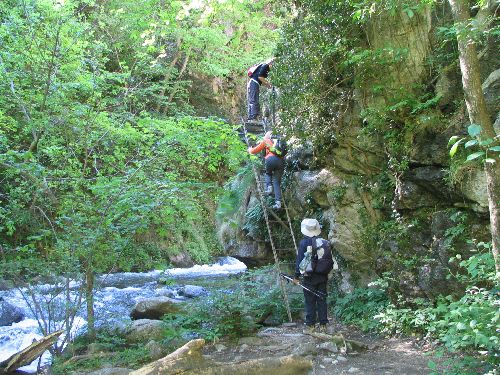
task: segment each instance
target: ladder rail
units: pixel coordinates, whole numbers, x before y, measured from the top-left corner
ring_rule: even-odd
[[[292,238],[295,250],[296,255],[298,255],[298,248],[295,236],[291,222],[291,219],[289,213],[288,208],[284,200],[283,201],[283,206],[285,210],[287,218],[288,224]]]

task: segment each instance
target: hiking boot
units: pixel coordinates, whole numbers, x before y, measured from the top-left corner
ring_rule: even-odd
[[[276,210],[281,209],[281,203],[280,201],[276,201],[274,205],[273,204],[272,209]]]
[[[265,194],[270,195],[272,194],[272,186],[267,186],[265,189]]]
[[[307,325],[305,329],[303,330],[303,334],[311,334],[315,332],[315,326],[313,325]]]

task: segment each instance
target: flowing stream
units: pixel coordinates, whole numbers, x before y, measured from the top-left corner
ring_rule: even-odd
[[[180,300],[187,299],[179,292],[187,285],[201,285],[207,288],[207,281],[246,271],[246,266],[235,258],[223,257],[213,264],[207,265],[196,265],[190,268],[176,268],[165,271],[154,271],[143,273],[116,273],[100,277],[98,284],[102,286],[95,293],[95,307],[96,327],[123,328],[131,322],[129,315],[135,304],[142,299],[152,297],[165,296]],[[0,326],[0,361],[5,360],[15,353],[29,346],[34,341],[42,337],[35,315],[32,310],[32,303],[28,304],[23,296],[27,290],[12,289],[0,291],[0,298],[4,301],[21,309],[25,317],[22,321],[6,326]],[[83,304],[72,326],[72,334],[76,335],[84,329],[86,324],[85,307]],[[37,292],[50,294],[57,286],[50,284],[36,286]],[[27,372],[36,372],[38,360],[20,369]],[[76,298],[78,288],[76,284],[71,286],[70,297]],[[42,364],[50,363],[50,353],[46,352],[42,357]],[[63,323],[62,316],[60,321],[53,317],[55,327],[61,327]],[[65,303],[62,295],[60,303]]]

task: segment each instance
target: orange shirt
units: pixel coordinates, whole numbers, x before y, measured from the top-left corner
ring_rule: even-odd
[[[249,149],[248,151],[252,154],[256,154],[260,152],[265,149],[266,151],[265,158],[267,158],[271,156],[277,156],[277,155],[273,153],[268,149],[273,146],[273,140],[264,138],[261,142],[254,147]]]

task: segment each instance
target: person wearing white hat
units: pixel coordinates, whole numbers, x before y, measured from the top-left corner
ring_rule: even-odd
[[[320,332],[326,332],[326,326],[328,322],[327,311],[328,308],[326,299],[327,295],[327,288],[328,274],[333,267],[333,259],[329,241],[318,237],[321,233],[321,228],[319,223],[316,219],[306,218],[301,223],[301,231],[304,236],[299,245],[296,261],[296,267],[294,279],[295,284],[299,284],[299,277],[303,276],[303,285],[316,293],[312,293],[304,288],[304,295],[306,315],[306,328],[303,333],[310,333],[314,332],[316,323],[319,323]]]

